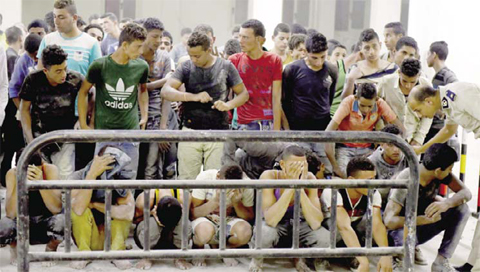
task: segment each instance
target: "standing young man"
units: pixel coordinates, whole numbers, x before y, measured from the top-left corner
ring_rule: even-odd
[[[418,47],[417,42],[413,38],[408,36],[404,36],[397,41],[396,46],[394,52],[394,63],[399,67],[400,67],[403,61],[408,58],[417,58],[418,52]]]
[[[173,47],[173,49],[170,53],[171,57],[174,61],[176,65],[177,64],[180,58],[188,55],[187,49],[186,49],[189,38],[193,31],[189,28],[183,28],[180,34],[181,38],[181,42]]]
[[[299,60],[305,58],[307,54],[307,51],[305,45],[305,41],[307,38],[307,36],[303,34],[293,34],[290,38],[289,43],[288,41],[289,50],[290,50],[293,61]]]
[[[102,55],[105,56],[108,54],[109,50],[115,51],[117,49],[111,46],[113,46],[119,42],[119,38],[120,36],[121,30],[118,25],[118,20],[116,15],[110,12],[109,12],[100,17],[103,22],[103,27],[104,31],[107,35],[104,39],[101,44],[101,47]]]
[[[224,130],[229,128],[227,112],[244,104],[248,99],[248,93],[235,67],[228,61],[212,55],[211,40],[205,32],[193,32],[188,41],[187,47],[190,59],[181,65],[168,80],[161,92],[162,99],[175,102],[183,101],[183,130],[190,130],[219,129]],[[195,179],[200,172],[203,164],[204,170],[221,168],[221,157],[223,153],[223,143],[180,142],[178,146],[179,179]],[[170,109],[169,104],[163,103],[160,128],[165,130]],[[236,95],[233,100],[226,101],[230,87]],[[186,93],[178,90],[185,83]]]
[[[7,63],[8,79],[10,80],[12,74],[14,70],[15,64],[19,56],[20,50],[24,49],[23,48],[23,33],[21,29],[15,26],[13,26],[6,29],[5,34],[6,32],[6,39],[8,46],[7,51],[6,49]]]
[[[29,143],[35,138],[41,135],[52,131],[66,129],[73,129],[77,119],[75,115],[75,100],[82,84],[83,77],[80,73],[73,71],[67,70],[67,53],[60,47],[56,45],[50,45],[45,48],[42,53],[43,70],[38,70],[29,74],[26,78],[22,86],[19,96],[21,98],[20,107],[22,128],[25,136],[26,142]],[[74,156],[74,144],[69,143],[59,144],[55,143],[49,145],[42,149],[43,154],[46,159],[58,167],[60,177],[65,178],[73,172],[75,163]]]
[[[135,24],[128,24],[119,36],[119,48],[112,54],[97,60],[90,66],[87,76],[83,83],[79,93],[78,101],[79,121],[81,129],[93,129],[87,125],[87,99],[89,90],[95,85],[96,91],[94,122],[94,129],[145,129],[148,117],[148,98],[147,83],[149,70],[148,65],[144,60],[138,59],[142,52],[142,47],[147,35],[144,28]],[[128,165],[127,170],[136,172],[132,179],[135,179],[138,165],[138,143],[126,142],[124,143],[100,143],[96,145],[96,154],[105,145],[117,146],[131,158],[132,162]],[[137,113],[140,109],[140,121]]]
[[[36,34],[40,36],[42,39],[48,32],[48,26],[43,20],[37,19],[30,22],[30,23],[27,27],[28,33],[31,34]]]
[[[240,44],[242,49],[242,53],[235,54],[229,58],[238,71],[250,96],[249,100],[242,106],[237,109],[239,129],[244,130],[280,130],[282,123],[281,90],[282,80],[282,72],[283,68],[281,58],[275,54],[263,51],[262,46],[265,41],[265,29],[263,24],[259,20],[251,19],[242,24],[240,31]]]
[[[281,57],[283,65],[287,65],[293,61],[293,59],[291,55],[288,51],[288,45],[290,37],[290,28],[287,24],[281,23],[275,27],[272,39],[274,43],[274,47],[269,51]]]
[[[399,39],[406,35],[405,30],[401,22],[392,22],[387,24],[386,24],[384,28],[384,32],[385,44],[388,50],[388,52],[383,55],[382,54],[382,59],[392,62],[394,61],[394,57],[396,45]]]
[[[78,18],[76,6],[73,0],[55,0],[54,7],[55,24],[57,31],[49,34],[44,37],[38,51],[37,58],[39,59],[38,70],[43,68],[41,55],[44,48],[49,45],[55,44],[59,46],[68,54],[67,63],[68,69],[78,72],[85,76],[91,63],[102,55],[97,41],[89,35],[79,30],[77,26],[77,22]]]

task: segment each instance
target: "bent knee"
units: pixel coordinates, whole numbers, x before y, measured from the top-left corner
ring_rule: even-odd
[[[252,228],[250,224],[248,222],[244,221],[239,221],[232,227],[231,231],[231,235],[237,238],[240,244],[245,244],[249,242],[252,236]]]
[[[202,245],[207,244],[213,237],[215,233],[215,227],[209,222],[202,222],[197,225],[194,230],[194,235],[196,243]]]

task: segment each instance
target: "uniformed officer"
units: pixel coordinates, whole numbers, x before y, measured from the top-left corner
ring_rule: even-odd
[[[480,107],[477,105],[480,100],[480,86],[472,83],[456,82],[434,89],[429,86],[417,86],[413,88],[408,98],[408,103],[412,110],[421,117],[433,118],[437,111],[442,111],[446,116],[446,122],[444,127],[440,130],[436,136],[422,146],[413,148],[417,154],[424,153],[433,143],[443,143],[447,141],[455,134],[459,125],[463,127],[468,132],[474,132],[476,138],[480,138]]]

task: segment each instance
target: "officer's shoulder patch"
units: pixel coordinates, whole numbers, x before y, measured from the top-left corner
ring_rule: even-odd
[[[447,90],[446,93],[446,95],[450,100],[455,101],[456,97],[456,94],[453,92],[449,90]]]
[[[442,100],[442,108],[445,109],[449,107],[449,103],[447,99],[444,97]]]

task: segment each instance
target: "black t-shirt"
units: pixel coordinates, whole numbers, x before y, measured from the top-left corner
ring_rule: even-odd
[[[337,78],[338,74],[335,67],[329,63],[325,62],[322,69],[318,71],[314,71],[306,65],[305,60],[301,59],[287,65],[284,69],[282,83],[282,88],[284,95],[284,105],[288,119],[291,120],[299,119],[304,120],[321,119],[330,116],[330,107],[334,98]]]
[[[197,94],[203,92],[207,92],[213,99],[210,103],[190,102],[183,103],[183,125],[188,128],[193,129],[229,129],[228,113],[212,109],[213,104],[219,100],[227,102],[228,94],[230,88],[243,82],[236,69],[230,61],[219,58],[217,58],[214,64],[208,68],[200,68],[195,66],[191,60],[184,62],[174,73],[172,77],[184,83],[187,92]]]
[[[44,72],[42,71],[34,71],[26,77],[19,94],[21,99],[31,102],[31,115],[32,133],[35,138],[45,133],[57,130],[66,129],[73,129],[77,119],[75,115],[75,101],[83,80],[83,76],[77,72],[69,71],[67,73],[66,81],[63,83],[54,87],[50,85]]]

